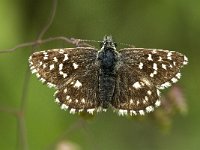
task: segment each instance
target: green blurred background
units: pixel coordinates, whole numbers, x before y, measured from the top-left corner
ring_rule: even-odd
[[[70,145],[74,145],[75,149],[88,150],[131,150],[135,149],[144,150],[175,150],[179,149],[186,150],[195,150],[200,149],[200,100],[199,102],[200,94],[200,57],[200,0],[128,0],[124,1],[116,0],[59,0],[55,17],[51,26],[44,37],[64,36],[84,39],[101,40],[105,34],[111,34],[117,42],[129,43],[137,47],[158,48],[173,50],[178,51],[187,55],[189,59],[189,65],[185,67],[182,71],[183,78],[178,82],[183,88],[184,94],[187,100],[189,110],[187,115],[183,116],[179,114],[174,115],[172,126],[168,132],[163,132],[159,125],[152,120],[150,115],[145,119],[132,119],[124,117],[120,117],[111,111],[97,115],[90,119],[86,120],[77,115],[72,115],[60,109],[54,102],[53,94],[55,90],[48,88],[36,79],[35,75],[31,75],[26,90],[27,97],[25,100],[25,128],[28,146],[30,150],[54,149],[52,145]],[[23,86],[28,65],[28,58],[32,48],[28,47],[18,49],[12,53],[0,53],[0,148],[5,150],[26,149],[26,146],[20,144],[20,140],[19,120],[8,111],[20,108]],[[12,48],[21,43],[35,40],[42,29],[47,22],[52,6],[52,1],[48,0],[1,0],[0,5],[0,50]],[[38,50],[73,46],[62,41],[54,41],[37,47]]]

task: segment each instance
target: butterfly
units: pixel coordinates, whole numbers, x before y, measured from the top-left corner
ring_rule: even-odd
[[[164,89],[170,86],[174,83],[176,83],[181,76],[180,69],[188,63],[188,58],[184,55],[178,52],[159,49],[133,48],[125,48],[117,50],[116,45],[111,36],[105,36],[101,44],[101,48],[97,49],[92,47],[84,47],[66,48],[46,50],[33,53],[29,58],[30,70],[45,84],[56,89],[55,96],[55,101],[60,104],[61,109],[65,110],[69,109],[70,113],[75,114],[73,113],[87,112],[91,114],[95,112],[105,111],[110,107],[120,115],[143,115],[152,111],[161,104],[160,97],[160,90]]]

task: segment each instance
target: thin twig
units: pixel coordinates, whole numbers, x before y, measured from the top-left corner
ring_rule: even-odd
[[[26,131],[26,127],[24,119],[25,116],[24,116],[27,100],[27,95],[28,87],[30,79],[30,74],[28,66],[25,73],[25,76],[23,86],[22,94],[21,99],[20,110],[20,114],[18,118],[19,124],[19,144],[21,145],[20,147],[24,150],[28,150],[28,141]],[[46,32],[49,28],[53,21],[55,15],[57,4],[57,0],[53,0],[53,6],[52,10],[50,14],[49,21],[48,20],[47,24],[40,33],[36,41],[36,42],[29,43],[30,46],[31,44],[35,47],[37,47],[40,43],[37,42],[40,41]],[[25,44],[21,46],[27,46],[27,44]],[[31,52],[35,51],[32,48]]]
[[[21,150],[28,150],[28,142],[26,130],[25,119],[24,114],[20,113],[22,114],[19,114],[18,121],[18,126],[19,130],[18,131],[20,135],[19,141],[18,144],[18,149]]]
[[[52,5],[53,3],[52,7],[51,11],[52,10],[50,14],[49,18],[46,25],[40,33],[37,39],[39,40],[42,39],[42,38],[47,31],[51,25],[54,19],[57,7],[57,0],[53,0],[53,1]]]
[[[15,52],[16,50],[21,48],[33,46],[33,47],[39,45],[50,42],[57,40],[62,40],[66,42],[67,43],[74,44],[72,45],[77,45],[78,42],[76,42],[80,40],[78,39],[72,38],[68,38],[63,36],[60,36],[56,37],[51,37],[46,39],[33,41],[34,42],[29,42],[20,44],[10,49],[2,50],[0,50],[0,54],[2,53],[6,53]],[[85,46],[87,46],[91,47],[92,46],[86,43],[81,43]]]
[[[57,37],[52,37],[42,40],[38,40],[31,42],[23,43],[16,46],[10,49],[2,50],[0,50],[0,53],[7,53],[14,52],[18,49],[26,47],[34,46],[49,42],[56,40],[63,40],[69,43],[73,43],[72,40],[69,39],[65,37],[61,36]]]

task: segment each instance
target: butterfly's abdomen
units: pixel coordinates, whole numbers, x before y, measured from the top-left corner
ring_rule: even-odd
[[[112,99],[115,87],[115,77],[105,76],[106,75],[101,75],[99,78],[99,94],[101,102],[103,106],[103,108],[108,108],[109,105]]]
[[[109,105],[112,99],[114,92],[116,80],[116,70],[117,56],[115,51],[113,50],[115,49],[108,49],[106,50],[100,51],[98,56],[98,60],[100,64],[99,79],[99,97],[103,106],[103,108],[107,108]]]

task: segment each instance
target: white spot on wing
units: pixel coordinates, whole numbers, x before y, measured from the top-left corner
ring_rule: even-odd
[[[81,112],[85,109],[79,109],[79,112]]]
[[[77,109],[71,108],[70,112],[71,114],[75,114],[76,110]]]
[[[59,51],[60,54],[63,54],[64,52],[63,48],[62,50],[61,48]]]
[[[141,88],[141,84],[139,82],[135,82],[133,85],[133,87],[137,89],[140,88]]]
[[[43,84],[46,80],[44,78],[40,78],[40,79]]]
[[[151,85],[149,81],[150,80],[148,80],[145,78],[142,79],[142,80],[146,85],[150,86]]]
[[[146,108],[146,112],[148,113],[154,111],[154,107],[153,106],[149,106],[147,107]]]
[[[146,96],[145,95],[145,100],[148,101],[148,97]]]
[[[60,103],[59,99],[57,97],[55,100],[56,103]]]
[[[154,77],[154,73],[152,73],[151,72],[150,77]]]
[[[47,52],[43,52],[44,57],[42,58],[45,60],[49,59],[48,58],[48,56]]]
[[[39,65],[40,67],[43,63],[41,60],[39,63]]]
[[[160,92],[157,88],[157,94],[160,98]]]
[[[28,60],[29,60],[30,63],[32,60],[32,55],[31,55]]]
[[[167,69],[165,64],[162,64],[162,68],[166,70]]]
[[[43,64],[43,69],[46,68],[46,64]]]
[[[155,49],[154,48],[152,52],[153,54],[157,53],[157,50]]]
[[[69,98],[68,103],[71,103],[72,101],[72,99],[70,99]]]
[[[170,80],[174,83],[175,83],[179,80],[178,79],[174,77]]]
[[[51,64],[50,66],[50,70],[53,70],[54,68],[54,64]]]
[[[119,116],[123,116],[128,114],[126,113],[129,111],[121,109],[118,111]]]
[[[161,90],[163,87],[163,89],[168,87],[172,85],[171,84],[170,82],[166,82],[161,85]]]
[[[159,60],[157,61],[162,61],[162,57],[160,56],[159,55]]]
[[[30,67],[31,71],[32,70],[36,68],[33,66]]]
[[[63,78],[67,77],[67,74],[62,71],[60,71],[59,74],[63,76]]]
[[[158,99],[155,104],[156,107],[159,107],[161,103],[160,99],[159,101]]]
[[[47,84],[49,88],[54,87],[55,87],[55,85],[49,82]]]
[[[176,66],[176,62],[174,60],[173,65]]]
[[[155,63],[153,63],[153,69],[155,70],[159,69],[157,67],[157,64]]]
[[[85,103],[85,99],[84,98],[80,101],[83,103]]]
[[[65,88],[64,91],[64,93],[67,93],[67,88]]]
[[[77,69],[78,68],[78,64],[74,63],[73,64],[74,69]]]
[[[151,95],[152,93],[149,89],[147,92],[148,95]]]
[[[42,59],[47,60],[48,58],[48,56],[44,56],[44,58]]]
[[[139,114],[141,115],[145,115],[145,114],[144,110],[139,110]]]
[[[67,74],[65,72],[63,75],[63,78],[67,77]]]
[[[146,102],[147,101],[143,100],[143,104],[146,104]]]
[[[58,60],[55,56],[53,59],[54,62],[58,62]]]
[[[65,61],[69,59],[68,56],[68,54],[64,54],[64,60],[62,61]]]
[[[36,69],[34,69],[30,72],[32,72],[32,74],[38,72]]]
[[[151,54],[148,54],[148,58],[147,59],[151,61],[153,61],[152,56]]]
[[[78,80],[77,79],[74,85],[74,87],[78,88],[82,86],[82,83]]]
[[[69,106],[68,106],[64,104],[62,104],[61,107],[61,109],[66,110],[67,110]]]
[[[188,59],[184,54],[184,60],[183,64],[185,65],[188,64]]]
[[[136,111],[132,110],[130,110],[130,115],[132,116],[133,115],[137,115]]]
[[[63,68],[63,64],[61,64],[63,63],[59,64],[59,70],[61,71]]]
[[[89,114],[93,114],[95,109],[93,108],[91,109],[87,109],[87,111]]]
[[[157,71],[155,69],[153,73],[155,76],[157,73]]]
[[[40,74],[38,73],[35,75],[39,78],[40,78]]]
[[[172,60],[172,56],[171,58],[172,52],[169,52],[167,55],[167,59]]]
[[[181,73],[177,73],[176,76],[179,80],[181,77]]]
[[[143,69],[143,64],[144,63],[140,62],[139,67],[139,69]]]

